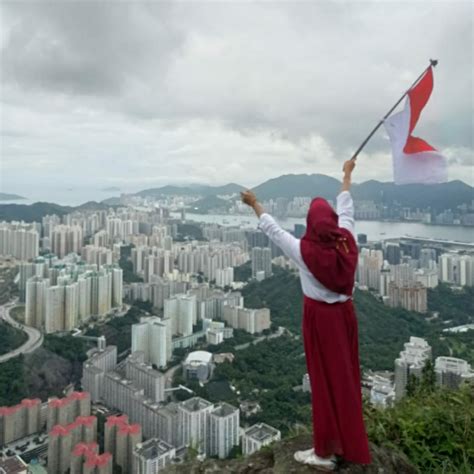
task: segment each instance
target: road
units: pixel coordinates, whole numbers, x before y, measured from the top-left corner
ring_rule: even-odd
[[[10,315],[10,311],[15,305],[17,301],[13,301],[4,305],[0,306],[0,318],[12,326],[25,332],[28,336],[28,340],[21,346],[14,350],[0,356],[0,363],[6,362],[10,359],[18,356],[18,355],[32,352],[41,346],[43,342],[43,336],[41,332],[35,328],[23,325],[14,320]]]
[[[241,350],[246,349],[251,345],[255,345],[265,340],[269,340],[273,339],[277,337],[280,337],[287,331],[291,334],[286,328],[280,326],[276,332],[268,336],[262,336],[250,342],[235,346],[235,350],[237,351]]]
[[[164,375],[165,377],[165,388],[169,390],[172,386],[173,379],[176,372],[180,369],[182,369],[182,364],[175,365],[177,366],[172,367],[166,371]]]

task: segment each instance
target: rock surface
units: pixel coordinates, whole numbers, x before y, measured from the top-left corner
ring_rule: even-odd
[[[321,471],[316,468],[302,465],[296,462],[293,458],[294,451],[309,449],[312,443],[311,435],[301,435],[294,438],[286,439],[260,451],[247,458],[228,460],[222,460],[208,459],[202,463],[196,460],[184,464],[171,466],[162,473],[168,474],[206,474],[217,473],[240,474],[313,474]],[[368,466],[355,465],[346,463],[338,466],[336,472],[355,474],[361,473],[368,474],[414,474],[418,472],[416,468],[412,466],[405,456],[385,448],[378,447],[371,444],[372,464]]]

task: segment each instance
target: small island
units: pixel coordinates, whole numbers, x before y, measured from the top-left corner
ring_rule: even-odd
[[[114,186],[109,186],[111,187],[105,187],[101,189],[101,191],[106,192],[119,192],[122,190],[118,187]]]
[[[0,201],[8,201],[25,200],[26,198],[22,196],[14,194],[2,193],[0,191]]]

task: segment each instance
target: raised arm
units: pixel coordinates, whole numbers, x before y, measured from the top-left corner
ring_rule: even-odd
[[[339,226],[348,230],[355,236],[354,207],[353,201],[349,191],[351,186],[351,176],[352,172],[355,167],[355,160],[352,159],[345,162],[343,168],[344,173],[341,191],[337,198],[337,204],[338,224]]]
[[[258,201],[255,195],[252,191],[246,191],[241,193],[242,201],[246,204],[253,208],[254,211],[260,220],[259,227],[269,238],[274,244],[281,248],[287,257],[293,260],[298,265],[302,265],[302,261],[300,249],[300,241],[291,234],[280,227],[276,221],[269,214],[265,213],[263,206]]]
[[[351,176],[356,164],[356,163],[355,159],[350,159],[345,162],[343,166],[343,174],[344,172],[343,178],[341,192],[348,191],[350,190],[351,184]]]

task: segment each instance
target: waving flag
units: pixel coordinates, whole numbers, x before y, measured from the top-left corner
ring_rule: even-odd
[[[386,119],[384,123],[391,142],[393,157],[394,180],[395,184],[407,184],[420,183],[427,184],[447,182],[447,159],[432,146],[422,139],[412,135],[420,117],[422,111],[428,101],[433,89],[433,68],[429,67],[425,74],[415,86],[411,88],[407,95],[404,110]]]

